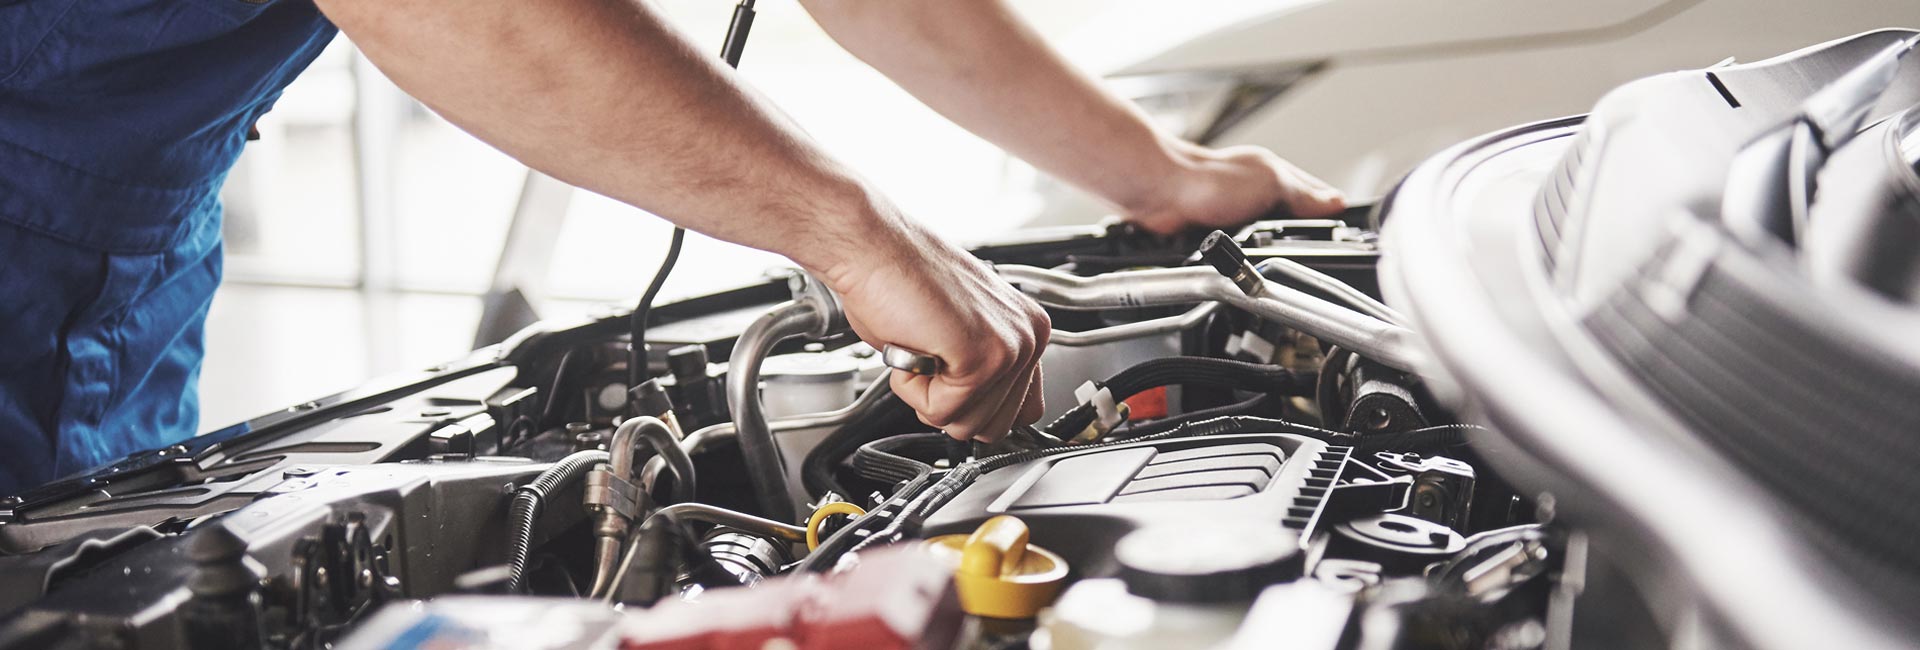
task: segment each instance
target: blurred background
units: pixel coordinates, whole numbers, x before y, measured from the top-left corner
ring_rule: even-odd
[[[471,349],[489,290],[521,289],[541,318],[573,319],[630,307],[664,254],[668,224],[611,200],[529,176],[525,167],[450,125],[397,90],[340,37],[258,124],[263,138],[249,144],[225,189],[227,278],[212,307],[202,381],[203,431],[356,385],[370,377],[451,360]],[[1575,4],[1527,0],[1012,0],[1013,5],[1075,63],[1108,80],[1168,129],[1207,144],[1261,143],[1361,198],[1376,196],[1420,159],[1455,142],[1505,125],[1586,111],[1605,89],[1646,74],[1768,56],[1903,20],[1898,4],[1863,0],[1595,0]],[[822,143],[936,231],[965,242],[1029,225],[1092,223],[1107,209],[942,119],[836,46],[793,0],[762,0],[740,72]],[[783,259],[692,234],[663,301],[754,281]],[[661,0],[656,3],[696,42],[717,52],[733,5],[727,0]],[[502,267],[503,250],[519,262]]]

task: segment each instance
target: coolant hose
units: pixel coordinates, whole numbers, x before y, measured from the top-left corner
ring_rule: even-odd
[[[509,506],[508,523],[510,534],[508,593],[519,593],[522,588],[533,535],[543,503],[548,495],[581,479],[596,465],[608,461],[609,456],[605,451],[586,450],[573,453],[561,459],[535,477],[533,481],[514,489]]]

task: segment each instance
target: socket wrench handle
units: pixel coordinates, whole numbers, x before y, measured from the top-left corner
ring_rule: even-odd
[[[882,351],[882,362],[888,367],[917,375],[932,376],[939,374],[942,366],[940,358],[902,346],[887,344]]]

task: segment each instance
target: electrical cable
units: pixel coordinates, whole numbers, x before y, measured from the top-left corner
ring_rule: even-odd
[[[675,225],[667,254],[631,315],[629,325],[630,341],[628,359],[628,386],[638,386],[648,378],[645,330],[652,305],[679,258],[686,234],[685,228]],[[722,46],[721,58],[731,67],[737,69],[755,15],[754,0],[742,0],[736,7]],[[630,404],[629,409],[639,409],[638,404]]]

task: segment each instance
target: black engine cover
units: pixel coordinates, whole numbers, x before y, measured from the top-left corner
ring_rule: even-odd
[[[1241,521],[1269,521],[1306,536],[1318,520],[1321,508],[1350,450],[1303,436],[1283,434],[1243,434],[1147,441],[1048,457],[986,474],[927,520],[925,535],[967,533],[989,517],[1005,514],[1019,517],[1030,527],[1032,543],[1063,555],[1080,577],[1100,577],[1114,574],[1113,545],[1126,533],[1147,525]]]

